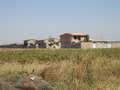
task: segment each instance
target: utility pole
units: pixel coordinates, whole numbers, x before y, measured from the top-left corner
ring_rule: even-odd
[[[103,39],[102,32],[101,34],[101,41]]]

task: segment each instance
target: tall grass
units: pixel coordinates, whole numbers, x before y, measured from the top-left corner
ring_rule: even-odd
[[[37,49],[32,49],[28,50],[28,49],[23,50],[11,49],[0,50],[0,75],[15,74],[20,74],[26,72],[31,73],[33,69],[35,69],[34,74],[42,76],[42,77],[58,90],[120,90],[120,49],[116,49],[118,48],[114,49],[85,49],[87,50],[79,49],[63,49],[57,50]]]
[[[114,49],[85,49],[87,50],[81,49],[67,49],[53,50],[41,49],[43,50],[39,49],[30,49],[32,50],[27,49],[23,50],[11,49],[6,49],[0,50],[0,61],[1,63],[8,62],[17,62],[24,63],[28,62],[26,63],[31,63],[35,61],[41,62],[42,61],[54,61],[69,60],[75,60],[80,61],[85,58],[88,57],[89,57],[96,60],[99,58],[101,58],[105,57],[111,59],[120,59],[120,49],[116,49],[118,48]]]

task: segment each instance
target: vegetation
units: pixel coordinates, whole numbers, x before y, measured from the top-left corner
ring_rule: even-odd
[[[28,45],[27,41],[26,43],[25,41],[23,45],[25,46],[23,47],[25,47],[29,46]]]
[[[90,40],[89,41],[89,36],[87,36],[84,40],[84,42],[89,42]]]
[[[20,74],[26,72],[30,73],[35,69],[33,73],[39,76],[40,75],[53,86],[58,90],[120,90],[120,49],[116,48],[114,49],[62,49],[58,50],[40,49],[1,49],[0,52],[0,76],[6,75],[9,74]]]

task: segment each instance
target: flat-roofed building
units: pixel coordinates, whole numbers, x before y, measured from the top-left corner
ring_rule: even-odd
[[[48,38],[50,39],[37,40],[36,44],[38,45],[38,48],[60,48],[61,47],[60,44],[59,39],[53,38]]]
[[[32,39],[27,39],[29,40],[24,40],[24,47],[27,48],[36,48],[36,41],[38,40]]]

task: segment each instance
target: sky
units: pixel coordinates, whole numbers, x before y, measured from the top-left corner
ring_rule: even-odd
[[[59,38],[60,35],[66,33],[80,33],[89,34],[91,39],[98,39],[113,40],[120,41],[120,0],[0,0],[0,44],[9,43],[14,43],[18,42],[22,43],[24,41],[22,40],[31,39],[37,39],[37,40],[49,38],[50,36],[55,38]]]

